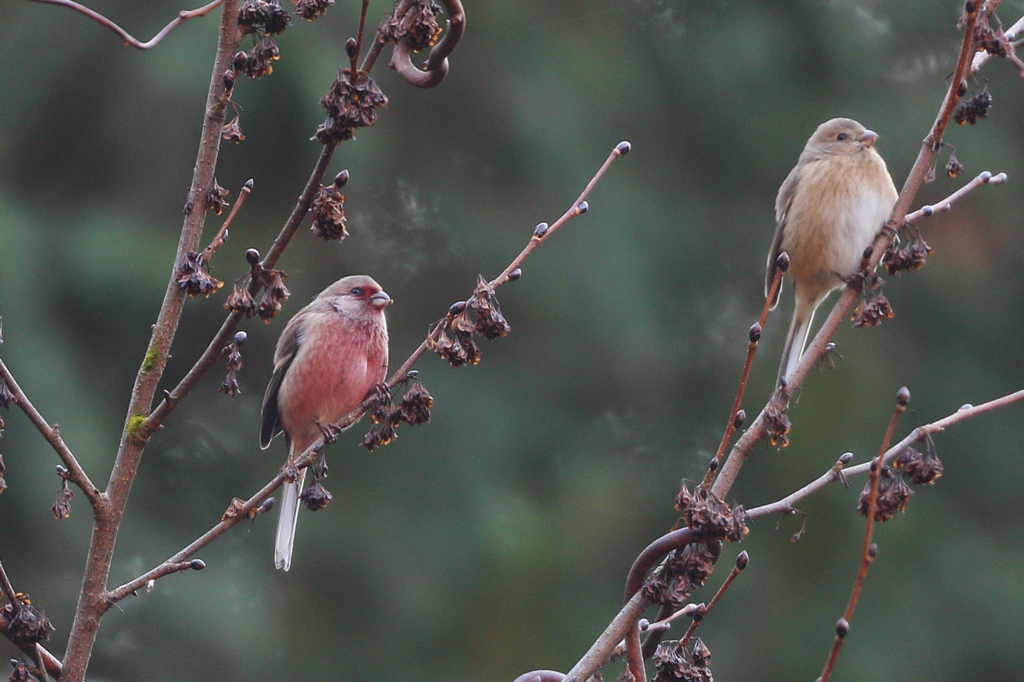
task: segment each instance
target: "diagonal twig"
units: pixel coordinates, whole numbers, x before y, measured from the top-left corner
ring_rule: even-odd
[[[13,400],[22,410],[51,446],[69,471],[68,478],[79,487],[94,509],[106,503],[102,494],[92,482],[74,455],[60,436],[57,425],[52,426],[44,419],[25,394],[1,358],[0,361],[0,377],[7,385],[13,395]]]

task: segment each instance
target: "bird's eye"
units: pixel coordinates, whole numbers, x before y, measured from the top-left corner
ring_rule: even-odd
[[[837,135],[836,139],[839,141],[843,141],[847,139],[848,135],[845,133],[841,133]]]
[[[351,289],[350,293],[355,296],[359,296],[363,295],[364,291],[361,287],[353,287],[355,288]]]

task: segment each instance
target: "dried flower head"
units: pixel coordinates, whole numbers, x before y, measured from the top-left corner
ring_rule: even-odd
[[[924,485],[931,484],[944,473],[944,467],[940,460],[930,451],[923,453],[908,447],[894,460],[894,465],[897,469],[901,469],[914,485]]]
[[[56,498],[55,504],[50,508],[56,520],[63,520],[69,518],[71,514],[71,507],[70,502],[74,495],[69,486],[67,479],[63,479]]]
[[[654,682],[714,682],[710,668],[711,660],[710,652],[700,639],[696,637],[691,647],[682,646],[679,640],[665,641],[658,646],[653,657],[657,673]]]
[[[216,215],[220,215],[230,204],[226,198],[230,191],[222,187],[217,182],[215,178],[212,187],[208,194],[207,210],[212,212]]]
[[[994,30],[989,26],[979,22],[975,27],[974,36],[978,49],[986,52],[1000,58],[1006,58],[1008,54],[1002,29]]]
[[[960,103],[954,113],[954,119],[958,125],[962,125],[966,123],[973,125],[980,119],[987,117],[991,110],[992,104],[992,97],[986,86],[982,90],[966,100]]]
[[[238,517],[241,513],[246,500],[236,497],[233,498],[228,507],[222,515],[221,520],[226,521],[229,519]]]
[[[246,0],[239,11],[239,24],[245,33],[249,33],[273,35],[282,33],[290,23],[290,18],[288,14],[280,5],[278,0]]]
[[[493,290],[489,285],[486,279],[478,274],[478,282],[473,295],[467,302],[467,309],[472,308],[476,313],[476,321],[472,330],[490,340],[506,336],[511,330],[510,326],[501,314],[499,306]]]
[[[187,292],[190,297],[201,296],[208,297],[223,286],[223,282],[215,279],[207,272],[205,259],[202,254],[189,251],[185,253],[183,262],[178,266],[177,279],[179,286]]]
[[[400,17],[396,17],[400,3],[396,2],[395,7],[391,15],[385,19],[378,30],[378,39],[384,43],[397,43],[402,42],[415,52],[434,45],[442,32],[436,18],[441,8],[435,3],[430,0],[414,0],[405,13]]]
[[[883,522],[892,518],[899,512],[904,510],[913,492],[893,469],[886,466],[881,470],[874,515],[875,522]],[[869,480],[859,498],[858,510],[861,515],[867,516],[871,485]]]
[[[257,314],[258,306],[253,296],[249,292],[247,286],[243,285],[237,280],[234,284],[232,294],[229,296],[224,304],[224,309],[242,313],[247,318]]]
[[[20,647],[34,645],[46,640],[55,629],[50,622],[43,610],[33,605],[27,595],[19,593],[16,597],[19,603],[16,613],[14,606],[8,602],[0,611],[0,618],[7,623],[7,636],[12,642]]]
[[[959,161],[956,156],[955,151],[952,151],[945,169],[948,177],[955,178],[966,169],[964,167]]]
[[[39,672],[35,668],[30,669],[25,662],[18,659],[9,659],[13,669],[8,682],[36,682],[41,678],[34,673]]]
[[[235,67],[249,78],[259,78],[271,74],[273,70],[271,62],[280,58],[280,50],[272,38],[266,37],[255,45],[239,59],[236,54]]]
[[[282,281],[288,276],[279,270],[264,270],[259,273],[266,289],[257,310],[257,315],[267,323],[281,311],[282,302],[290,297],[290,293]]]
[[[710,489],[700,483],[691,495],[684,482],[676,499],[676,507],[681,513],[683,521],[687,527],[717,536],[725,536],[734,541],[740,541],[748,530],[744,524],[745,517],[741,506],[735,510],[715,496]]]
[[[865,304],[862,300],[857,306],[852,317],[854,327],[873,327],[881,324],[883,319],[892,319],[895,315],[893,309],[885,296],[879,292],[869,301]]]
[[[332,495],[322,484],[319,480],[316,480],[300,494],[300,498],[305,504],[310,511],[319,511],[326,507],[332,500]]]
[[[397,418],[412,425],[417,425],[429,422],[430,418],[430,412],[433,402],[433,398],[418,379],[411,382],[397,409]]]
[[[915,232],[912,237],[900,245],[894,240],[883,255],[882,262],[891,276],[902,270],[913,270],[923,267],[928,257],[933,253],[933,249],[925,242],[919,232]]]
[[[334,0],[294,0],[295,9],[297,14],[308,21],[312,21],[324,15],[329,7],[334,4]]]
[[[788,434],[791,428],[791,422],[786,412],[788,401],[788,393],[784,387],[772,395],[766,408],[766,414],[767,436],[772,446],[782,448],[789,444]]]
[[[373,80],[367,74],[359,72],[354,79],[350,79],[351,71],[347,69],[342,69],[326,95],[321,100],[321,105],[327,112],[327,119],[318,128],[314,138],[324,144],[333,144],[353,138],[355,129],[373,125],[377,117],[376,109],[387,105],[388,100]]]
[[[4,379],[0,376],[0,407],[9,408],[11,401],[14,400],[14,396],[7,385]],[[2,426],[1,422],[0,426]]]
[[[316,192],[310,210],[312,217],[312,230],[315,235],[326,240],[343,240],[348,234],[345,226],[344,197],[333,184],[329,187],[321,186]]]
[[[246,138],[245,137],[240,126],[240,116],[236,114],[236,116],[226,125],[222,128],[222,138],[228,142],[239,143]]]

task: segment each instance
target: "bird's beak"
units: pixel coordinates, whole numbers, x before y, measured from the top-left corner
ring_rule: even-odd
[[[878,137],[878,134],[873,131],[869,130],[865,130],[858,139],[861,142],[867,147],[871,148]]]
[[[380,291],[371,296],[370,299],[371,304],[376,307],[381,309],[392,303],[392,300],[386,292]]]

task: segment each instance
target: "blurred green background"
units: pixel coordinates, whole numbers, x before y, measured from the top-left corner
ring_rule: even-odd
[[[436,400],[433,421],[371,455],[357,446],[364,423],[330,447],[332,506],[301,519],[291,573],[272,569],[273,517],[238,528],[201,552],[206,571],[169,577],[105,616],[90,670],[91,680],[509,680],[531,668],[569,669],[619,608],[627,568],[643,546],[672,526],[679,479],[701,476],[728,416],[752,323],[759,311],[776,191],[818,122],[850,115],[881,134],[878,146],[900,187],[936,112],[959,45],[957,2],[686,2],[682,0],[467,1],[467,33],[440,88],[415,91],[381,63],[374,75],[391,102],[376,125],[341,147],[329,173],[350,169],[346,206],[351,235],[343,244],[318,242],[304,226],[282,261],[293,296],[271,326],[248,320],[240,396],[218,394],[223,368],[213,371],[147,448],[121,533],[111,583],[117,586],[161,561],[214,524],[233,496],[248,497],[275,473],[286,454],[280,439],[265,453],[257,447],[258,413],[275,339],[289,316],[338,276],[362,271],[377,278],[397,302],[388,310],[394,365],[409,355],[434,320],[471,291],[478,272],[493,278],[525,244],[537,222],[557,219],[620,139],[634,145],[592,193],[590,213],[569,223],[526,262],[522,279],[498,292],[513,334],[483,347],[482,364],[454,371],[432,355],[417,365]],[[6,1],[0,50],[0,299],[6,364],[99,483],[109,475],[130,392],[171,268],[196,151],[216,37],[217,17],[189,21],[150,52],[137,52],[79,14],[47,5]],[[951,181],[941,172],[916,203],[939,200],[980,170],[1007,171],[1010,183],[977,191],[951,211],[920,223],[936,254],[921,271],[890,279],[885,290],[898,316],[877,329],[839,331],[840,366],[811,376],[791,411],[793,444],[780,453],[761,444],[730,495],[748,508],[775,500],[820,474],[847,449],[861,461],[876,451],[900,385],[910,386],[914,400],[897,433],[1022,387],[1024,86],[1011,64],[992,62],[982,73],[996,103],[989,119],[947,134],[968,174]],[[1017,678],[1024,667],[1024,533],[1018,520],[1024,476],[1021,407],[1015,406],[962,424],[935,439],[948,473],[876,533],[880,547],[836,674],[836,680],[985,680]],[[856,571],[864,523],[854,510],[862,479],[846,490],[836,485],[799,506],[809,514],[804,540],[791,544],[798,519],[755,521],[743,545],[724,548],[722,569],[744,548],[751,565],[701,629],[718,680],[812,680],[819,674]],[[225,316],[221,305],[251,246],[265,252],[310,172],[320,147],[308,140],[323,117],[317,101],[333,80],[358,17],[358,3],[343,0],[315,25],[299,20],[278,40],[282,54],[272,76],[235,87],[246,141],[223,145],[217,179],[232,195],[251,177],[256,188],[212,265],[227,287],[209,300],[189,301],[164,382],[168,388],[189,368]],[[1,446],[10,488],[0,499],[0,556],[16,587],[43,606],[58,628],[50,645],[59,655],[70,629],[90,528],[88,505],[77,496],[69,521],[53,521],[56,457],[20,412],[11,409]],[[789,288],[769,321],[744,408],[756,414],[772,388],[792,300]],[[146,40],[183,8],[178,2],[93,0],[89,4]],[[728,570],[718,570],[695,599],[707,601]],[[999,7],[1008,24],[1024,12],[1024,1]],[[374,26],[391,5],[374,1],[369,14]],[[204,244],[221,220],[210,216]]]

